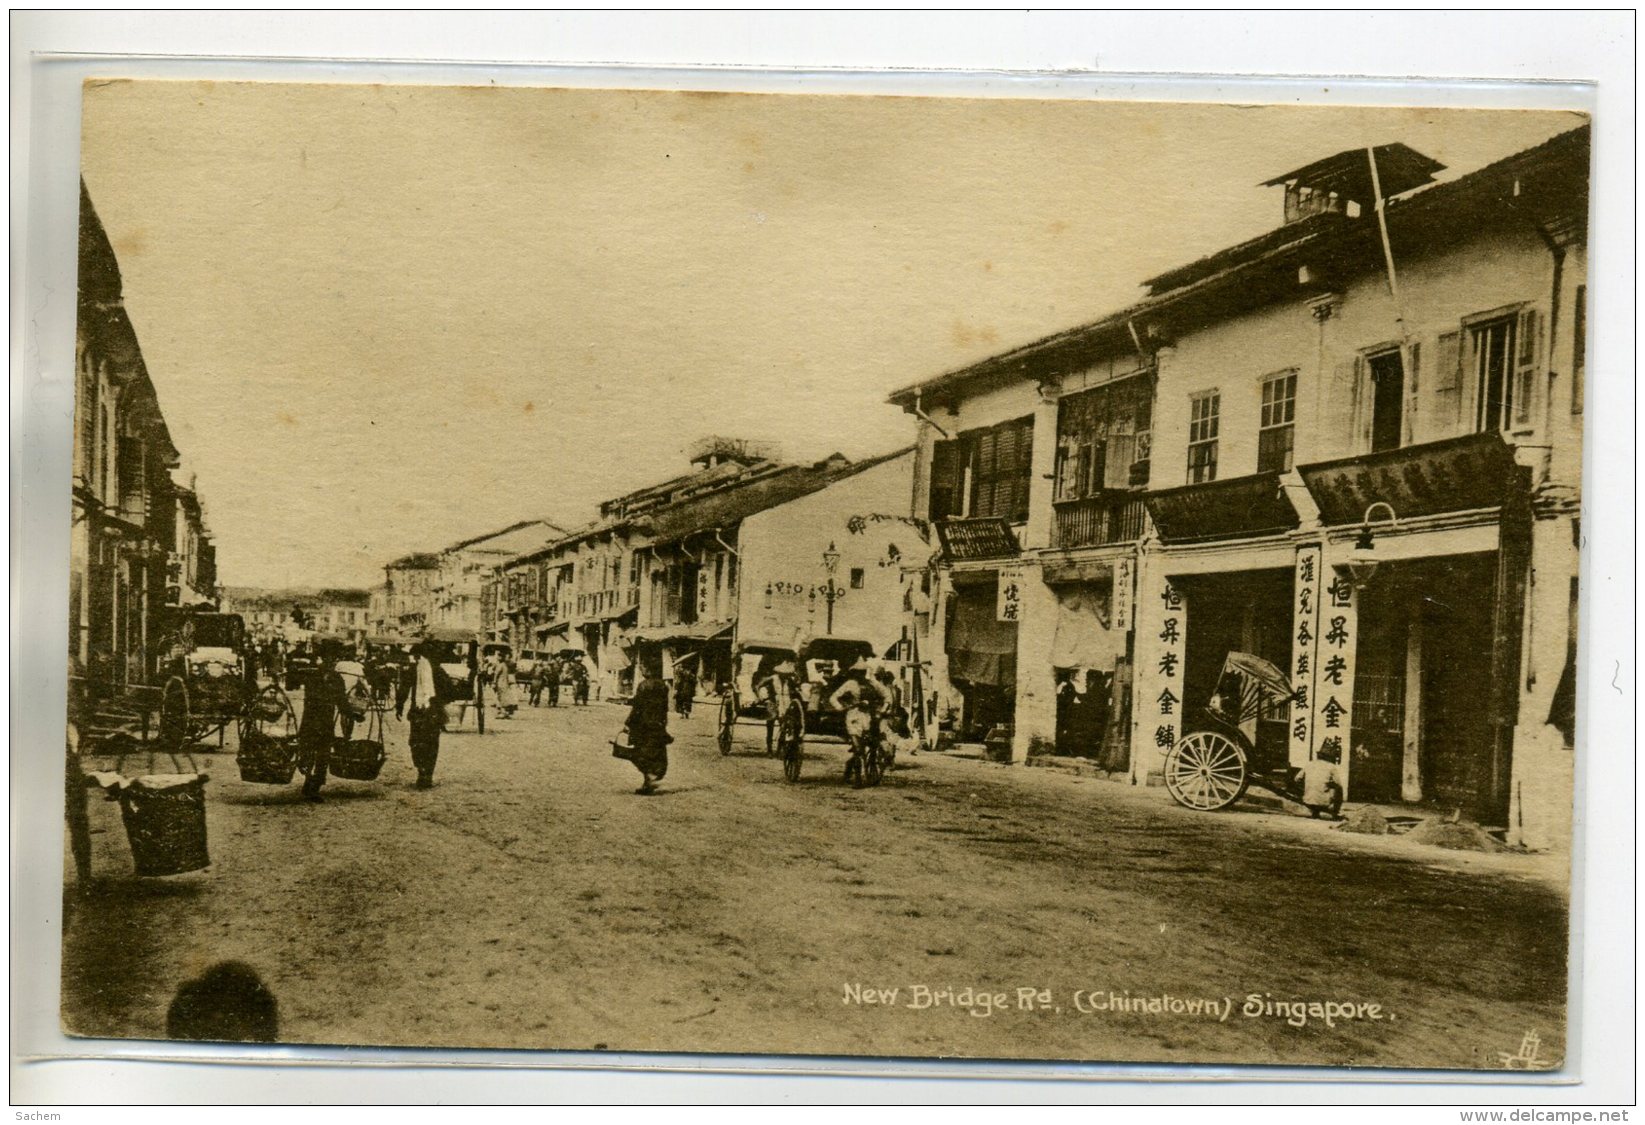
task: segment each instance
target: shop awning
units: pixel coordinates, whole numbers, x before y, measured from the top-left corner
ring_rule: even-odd
[[[1087,584],[1112,584],[1112,562],[1105,560],[1080,560],[1044,558],[1042,562],[1043,581],[1048,585]]]
[[[692,623],[676,623],[667,625],[651,626],[636,629],[630,634],[636,641],[659,643],[674,641],[705,641],[730,632],[734,623],[725,621],[708,621]]]
[[[1053,640],[1051,662],[1055,668],[1081,668],[1109,671],[1125,653],[1125,634],[1111,628],[1110,597],[1105,589],[1092,586],[1064,588],[1058,591],[1057,623]]]
[[[1359,457],[1305,465],[1298,468],[1327,525],[1358,524],[1364,520],[1368,507],[1379,502],[1387,504],[1399,519],[1501,506],[1505,500],[1515,464],[1512,450],[1496,431],[1380,452]]]
[[[1300,519],[1281,486],[1278,473],[1264,473],[1227,480],[1186,486],[1147,494],[1144,501],[1164,543],[1179,543],[1248,538],[1296,529]]]
[[[1003,518],[980,517],[965,519],[947,519],[939,521],[936,525],[944,561],[948,562],[1015,557],[1021,552],[1008,522]]]
[[[996,615],[996,589],[992,586],[962,589],[952,598],[946,640],[950,679],[980,686],[1014,687],[1016,675],[1017,628],[1013,623],[998,621]]]
[[[551,624],[536,626],[534,631],[539,638],[546,638],[561,634],[568,634],[570,626],[568,621]]]

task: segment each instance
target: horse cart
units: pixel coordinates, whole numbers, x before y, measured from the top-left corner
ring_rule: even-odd
[[[752,640],[739,644],[734,656],[735,677],[722,696],[719,711],[718,745],[722,754],[730,754],[738,722],[759,722],[767,731],[767,754],[782,759],[784,778],[796,783],[802,774],[805,738],[809,735],[827,735],[846,739],[845,710],[834,702],[835,691],[854,672],[875,659],[874,645],[864,639],[829,636],[814,637],[795,647]],[[875,785],[883,773],[883,755],[869,754],[873,764],[861,776],[872,776]]]
[[[1234,804],[1254,785],[1290,799],[1295,799],[1294,771],[1289,765],[1287,736],[1290,706],[1296,695],[1286,675],[1270,662],[1255,655],[1234,651],[1227,654],[1209,703],[1185,713],[1185,734],[1166,754],[1163,774],[1167,790],[1180,805],[1200,811],[1216,811]]]

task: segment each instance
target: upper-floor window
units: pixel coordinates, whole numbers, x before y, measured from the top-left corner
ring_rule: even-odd
[[[1474,389],[1474,429],[1481,432],[1529,427],[1532,423],[1532,402],[1535,392],[1535,373],[1539,343],[1539,317],[1535,310],[1525,309],[1514,313],[1467,325],[1468,355],[1467,371]]]
[[[1293,465],[1297,372],[1289,371],[1267,377],[1262,384],[1261,418],[1258,443],[1258,472],[1287,472]]]
[[[1126,489],[1147,484],[1151,424],[1153,379],[1149,377],[1128,378],[1064,397],[1059,404],[1055,476],[1057,501],[1083,499],[1106,491]]]
[[[930,509],[932,519],[960,516],[1004,518],[1016,523],[1027,520],[1032,458],[1033,420],[1031,416],[961,433],[955,440],[937,442],[933,451]]]
[[[1215,480],[1217,475],[1218,443],[1220,419],[1220,391],[1212,390],[1191,396],[1188,453],[1188,483],[1201,483]]]

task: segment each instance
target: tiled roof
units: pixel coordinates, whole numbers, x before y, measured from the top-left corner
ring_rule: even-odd
[[[1008,522],[1004,518],[980,517],[965,519],[950,519],[939,521],[936,525],[945,560],[952,562],[1014,557],[1019,554],[1019,548]]]

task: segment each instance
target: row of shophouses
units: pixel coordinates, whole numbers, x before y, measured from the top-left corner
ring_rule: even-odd
[[[80,185],[79,284],[75,357],[75,419],[73,439],[68,642],[71,674],[86,677],[97,694],[110,695],[154,681],[167,641],[189,612],[217,604],[216,553],[194,478],[180,471],[180,453],[171,436],[124,302],[118,261],[84,185]]]
[[[1139,786],[1158,782],[1167,750],[1211,700],[1229,652],[1255,655],[1285,675],[1293,694],[1265,703],[1253,737],[1297,766],[1330,747],[1341,750],[1350,799],[1458,808],[1534,847],[1568,842],[1572,788],[1586,298],[1589,131],[1583,127],[1484,168],[1438,183],[1439,164],[1399,143],[1339,153],[1270,180],[1284,207],[1274,230],[1149,280],[1134,306],[891,394],[915,426],[911,447],[876,459],[792,464],[745,442],[706,440],[688,474],[606,501],[591,523],[568,531],[539,520],[389,565],[372,614],[382,629],[459,628],[524,650],[581,652],[607,696],[626,691],[637,663],[691,661],[708,684],[730,681],[737,651],[831,635],[865,639],[900,665],[924,734],[990,742],[1015,763],[1043,753],[1095,758],[1108,777]]]
[[[1283,197],[1283,222],[1267,233],[1146,281],[1144,298],[1115,314],[897,392],[891,398],[917,421],[915,515],[933,521],[942,544],[913,628],[958,729],[1009,728],[1014,759],[1042,752],[1080,752],[1137,785],[1158,777],[1168,748],[1212,697],[1228,652],[1255,654],[1285,674],[1295,694],[1266,708],[1255,735],[1298,766],[1330,746],[1341,750],[1350,799],[1456,807],[1532,846],[1561,846],[1570,838],[1587,286],[1589,131],[1584,127],[1466,175],[1434,183],[1439,164],[1399,143],[1344,152],[1268,181]]]
[[[853,462],[837,454],[817,462],[789,463],[768,446],[733,438],[709,437],[690,450],[690,472],[602,502],[596,517],[581,527],[565,530],[545,521],[530,521],[435,552],[405,556],[390,563],[372,608],[375,627],[404,635],[467,636],[508,644],[515,654],[577,655],[588,663],[598,692],[608,699],[629,693],[638,667],[648,663],[670,678],[683,662],[707,685],[730,685],[735,674],[733,656],[737,647],[798,649],[813,638],[829,636],[870,642],[876,652],[893,656],[906,638],[905,566],[924,563],[931,553],[931,532],[910,514],[915,458],[911,448]]]

